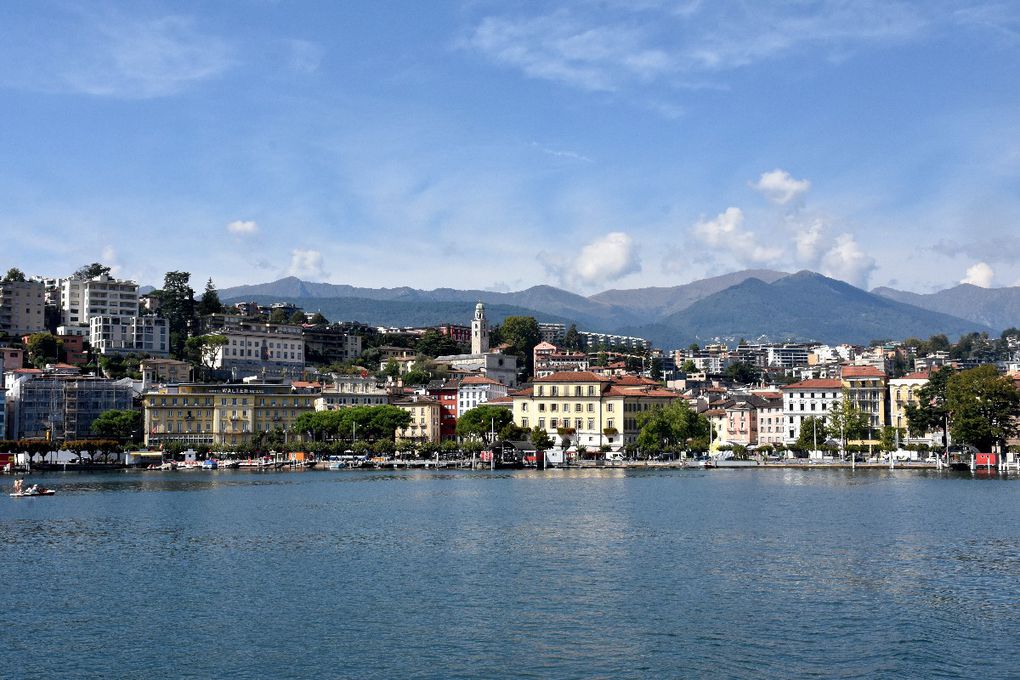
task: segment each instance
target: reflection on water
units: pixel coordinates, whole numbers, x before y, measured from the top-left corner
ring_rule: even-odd
[[[59,493],[48,499],[0,499],[0,544],[12,584],[0,624],[14,634],[7,651],[20,664],[31,663],[40,675],[74,676],[173,675],[256,677],[626,677],[819,675],[944,677],[1007,676],[1013,672],[1010,632],[1020,623],[1018,484],[902,470],[604,470],[534,471],[358,471],[138,473],[46,476]]]

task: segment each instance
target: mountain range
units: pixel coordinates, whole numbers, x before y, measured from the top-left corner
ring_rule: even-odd
[[[1020,326],[1020,287],[984,288],[970,284],[961,284],[951,288],[928,294],[920,294],[884,287],[874,288],[872,292],[883,297],[925,309],[941,312],[986,325],[998,330]]]
[[[224,302],[254,301],[260,303],[293,302],[309,311],[319,311],[332,320],[356,320],[377,325],[395,326],[469,322],[476,302],[485,302],[490,322],[497,323],[509,315],[533,315],[540,321],[577,324],[580,329],[642,336],[665,348],[720,339],[807,340],[862,343],[875,339],[899,339],[944,333],[953,337],[970,331],[991,332],[1020,323],[1020,289],[984,289],[973,286],[962,286],[926,296],[882,287],[870,292],[807,270],[793,274],[769,270],[744,270],[676,286],[604,291],[587,297],[544,284],[515,292],[452,289],[372,288],[308,282],[292,276],[268,283],[225,288],[219,292]]]

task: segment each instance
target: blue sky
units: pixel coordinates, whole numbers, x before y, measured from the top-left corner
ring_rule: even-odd
[[[186,2],[77,3],[40,1],[0,3],[0,240],[4,267],[18,265],[31,274],[60,276],[97,259],[144,283],[159,283],[167,269],[190,270],[199,284],[211,275],[220,287],[285,276],[359,285],[515,289],[546,282],[580,292],[679,283],[740,268],[813,269],[869,288],[884,284],[925,293],[967,280],[985,286],[1020,285],[1020,4],[1012,2],[793,1],[784,3],[633,0],[577,2]]]

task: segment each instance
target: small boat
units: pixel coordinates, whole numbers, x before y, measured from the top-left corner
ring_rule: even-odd
[[[203,461],[202,464],[202,469],[209,470],[216,470],[218,467],[218,460],[210,458]]]
[[[28,489],[21,492],[12,493],[9,495],[13,498],[26,497],[50,496],[55,495],[56,491],[52,489],[41,488],[43,489]]]

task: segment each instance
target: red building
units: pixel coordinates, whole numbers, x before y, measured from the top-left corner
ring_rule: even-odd
[[[452,324],[446,324],[438,327],[440,334],[449,337],[459,344],[470,344],[471,338],[471,329],[467,326]]]
[[[84,349],[84,337],[79,335],[60,335],[59,337],[62,342],[66,357],[66,363],[78,366],[86,364],[88,360],[87,355]]]
[[[457,402],[458,396],[459,380],[448,380],[439,385],[430,385],[426,390],[428,395],[438,401],[440,409],[440,441],[456,439],[456,429],[458,406]]]

